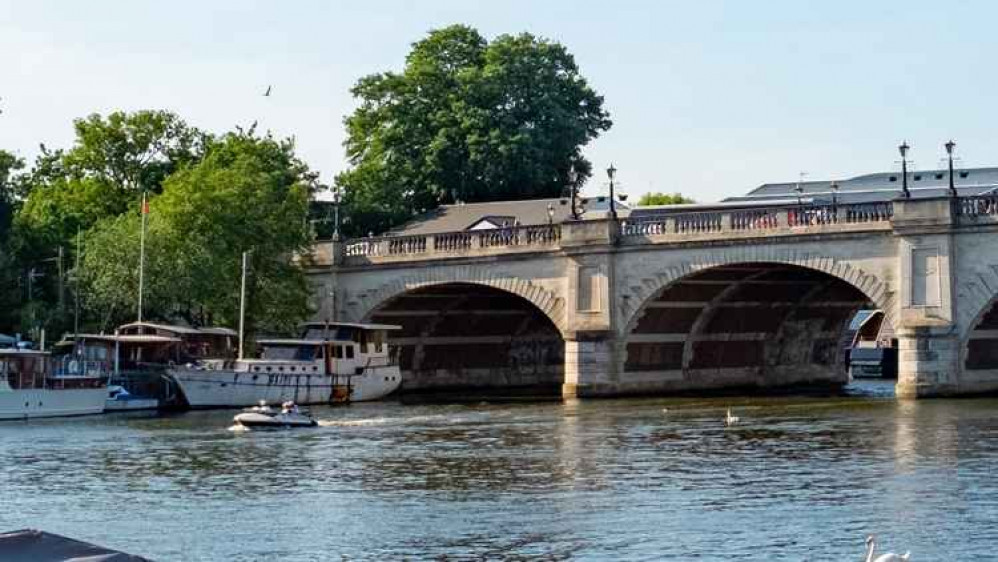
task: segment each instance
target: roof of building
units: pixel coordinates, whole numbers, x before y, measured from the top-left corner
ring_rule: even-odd
[[[462,203],[442,206],[390,231],[387,235],[421,235],[445,232],[455,232],[469,229],[486,220],[498,226],[526,226],[543,225],[549,223],[548,207],[553,211],[549,222],[560,223],[566,221],[571,215],[570,198],[539,199],[474,203]],[[608,208],[608,197],[604,196],[580,198],[580,205],[583,209],[587,218],[596,218],[605,214]],[[629,210],[627,204],[618,202],[618,214],[626,215]]]
[[[775,200],[801,197],[817,201],[826,201],[832,198],[832,183],[837,184],[838,190],[835,195],[838,201],[844,203],[856,203],[886,201],[898,198],[903,184],[900,171],[868,174],[842,180],[772,183],[763,185],[742,196],[729,197],[723,201],[727,203],[756,201],[771,203]],[[954,171],[954,185],[960,195],[972,195],[998,189],[998,167],[958,169]],[[948,194],[949,179],[947,170],[908,170],[908,186],[913,198],[941,197]]]

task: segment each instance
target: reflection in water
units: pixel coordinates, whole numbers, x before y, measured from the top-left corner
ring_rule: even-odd
[[[998,500],[991,468],[998,458],[997,400],[895,402],[874,382],[846,397],[808,397],[612,400],[508,404],[440,405],[361,404],[340,408],[315,408],[321,427],[288,432],[227,432],[233,412],[196,412],[162,418],[113,416],[0,424],[1,529],[37,527],[165,560],[349,559],[621,559],[846,560],[862,558],[865,534],[877,533],[885,549],[912,550],[919,560],[947,559],[998,548],[993,519]],[[725,427],[723,417],[729,406],[742,418],[739,426]]]

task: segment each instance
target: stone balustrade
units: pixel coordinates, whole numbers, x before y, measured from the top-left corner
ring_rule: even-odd
[[[420,235],[371,237],[335,243],[317,243],[311,262],[314,266],[340,263],[344,265],[360,265],[401,261],[424,260],[557,250],[584,244],[619,242],[627,245],[684,243],[758,237],[811,235],[892,229],[895,207],[892,201],[833,205],[807,204],[776,207],[688,212],[672,212],[622,219],[615,225],[606,219],[472,231],[462,231]],[[962,197],[952,206],[956,215],[975,220],[991,216],[998,222],[998,195]],[[905,205],[920,205],[922,200],[908,200]]]

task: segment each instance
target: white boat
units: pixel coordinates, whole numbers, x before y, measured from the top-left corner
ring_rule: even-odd
[[[0,349],[0,420],[74,416],[103,413],[107,391],[106,381],[108,369],[108,364],[74,355],[54,358],[47,352],[14,348]]]
[[[392,325],[333,323],[306,323],[302,339],[263,339],[256,341],[259,358],[230,360],[203,360],[169,369],[168,374],[175,380],[191,408],[230,407],[245,407],[261,402],[274,403],[323,404],[378,400],[395,391],[401,384],[397,348],[388,345],[386,332],[402,328]]]
[[[318,425],[317,421],[306,413],[299,410],[297,405],[291,402],[285,402],[279,412],[263,403],[235,416],[234,420],[237,425],[247,428],[281,428],[304,427],[313,427]]]

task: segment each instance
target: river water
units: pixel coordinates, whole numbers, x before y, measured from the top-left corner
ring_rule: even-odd
[[[312,409],[322,421],[320,428],[273,432],[230,432],[231,411],[193,412],[169,416],[119,415],[0,424],[0,530],[39,528],[163,561],[468,559],[511,560],[863,560],[865,535],[875,532],[884,549],[912,551],[912,560],[998,559],[998,399],[978,399],[895,402],[884,382],[852,386],[848,396],[812,397],[653,399],[409,405],[390,402]],[[727,406],[742,420],[728,429],[723,420]]]

